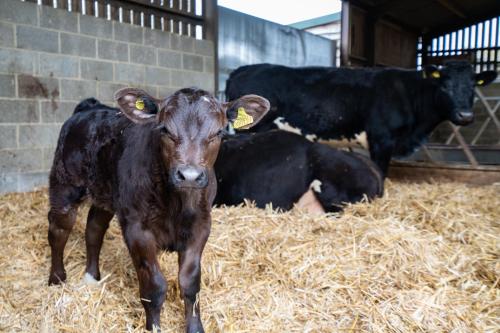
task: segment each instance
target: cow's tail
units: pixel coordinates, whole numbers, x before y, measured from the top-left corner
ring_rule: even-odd
[[[101,104],[100,101],[95,98],[91,97],[83,100],[75,107],[73,114],[80,113],[78,112],[86,111],[96,106]]]

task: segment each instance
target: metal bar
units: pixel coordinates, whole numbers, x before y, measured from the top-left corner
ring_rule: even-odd
[[[476,144],[478,140],[481,136],[489,124],[491,120],[492,119],[488,117],[482,124],[480,127],[480,128],[475,136],[471,142],[471,145],[476,145]],[[496,112],[500,106],[500,102],[499,100],[491,112],[495,113],[497,113]]]
[[[431,155],[429,150],[426,145],[423,145],[422,148],[422,152],[423,150],[425,157],[426,155],[427,160],[431,162],[435,162]]]
[[[486,111],[490,117],[494,122],[498,132],[500,133],[500,122],[497,118],[493,111],[491,110],[490,106],[485,99],[485,97],[481,91],[477,88],[475,88],[475,91],[481,101],[485,107],[486,109]]]
[[[458,127],[449,122],[448,122],[452,129],[464,153],[471,164],[472,166],[476,167],[479,165],[476,159],[470,149],[465,140],[459,131]]]

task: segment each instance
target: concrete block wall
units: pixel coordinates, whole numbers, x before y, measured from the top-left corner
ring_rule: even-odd
[[[199,40],[99,18],[87,16],[16,0],[0,0],[0,192],[27,191],[46,184],[60,127],[72,113],[75,106],[81,99],[93,96],[111,105],[113,94],[117,89],[128,86],[141,87],[156,97],[165,96],[182,87],[197,86],[214,92],[214,50],[211,41]]]

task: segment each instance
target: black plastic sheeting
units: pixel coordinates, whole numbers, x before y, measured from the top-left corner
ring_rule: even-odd
[[[335,66],[335,43],[331,40],[300,30],[268,21],[225,8],[219,6],[219,30],[218,37],[219,83],[218,92],[222,99],[226,81],[231,71],[243,65],[262,63],[280,64],[294,67],[303,66]]]

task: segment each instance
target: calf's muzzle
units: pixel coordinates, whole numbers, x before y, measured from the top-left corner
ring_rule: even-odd
[[[178,188],[205,188],[208,184],[208,177],[206,168],[200,166],[190,165],[180,165],[175,167],[171,171],[171,180],[173,185]]]

